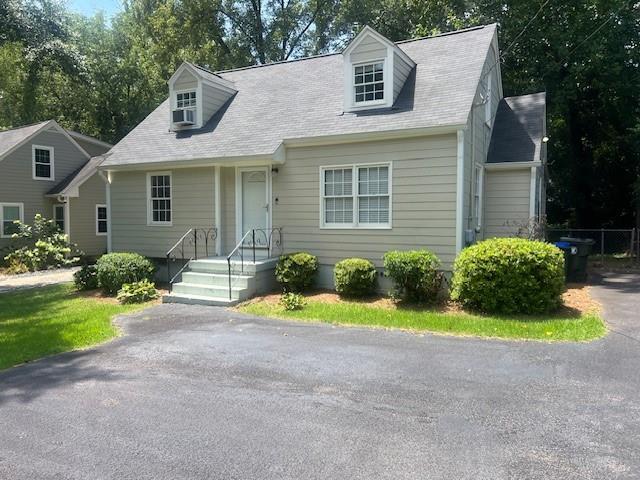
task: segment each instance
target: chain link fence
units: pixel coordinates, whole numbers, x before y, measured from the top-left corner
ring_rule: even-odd
[[[595,267],[638,267],[640,264],[640,229],[564,229],[548,228],[546,231],[546,237],[549,242],[555,242],[559,241],[561,237],[568,237],[592,239],[594,242],[590,259],[590,263]]]

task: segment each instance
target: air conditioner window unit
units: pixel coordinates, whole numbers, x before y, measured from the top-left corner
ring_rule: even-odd
[[[191,109],[177,109],[172,111],[173,123],[180,126],[194,125],[195,121],[195,111]]]

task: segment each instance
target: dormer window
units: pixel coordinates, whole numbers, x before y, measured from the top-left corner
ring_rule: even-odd
[[[185,92],[177,93],[177,102],[176,104],[178,109],[185,108],[196,108],[196,91]]]
[[[354,65],[354,98],[356,104],[363,104],[369,102],[384,101],[384,62],[376,62],[372,63]]]

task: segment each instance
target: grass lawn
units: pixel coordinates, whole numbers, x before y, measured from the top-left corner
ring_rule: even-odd
[[[121,305],[108,299],[94,298],[76,293],[71,283],[40,288],[0,294],[0,370],[17,364],[52,354],[90,346],[110,339],[119,334],[111,322],[113,315],[134,311],[144,307],[144,305]]]
[[[495,337],[509,339],[525,339],[551,341],[585,341],[598,338],[606,334],[606,327],[597,312],[583,313],[569,311],[545,317],[502,317],[471,314],[460,312],[446,312],[430,309],[373,305],[363,302],[340,301],[331,303],[311,296],[302,310],[286,311],[272,298],[249,302],[237,307],[240,311],[266,317],[347,325],[393,328],[457,335],[469,335],[483,337]]]

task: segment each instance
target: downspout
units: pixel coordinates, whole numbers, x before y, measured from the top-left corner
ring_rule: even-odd
[[[99,170],[98,173],[105,182],[106,186],[106,196],[105,198],[107,210],[107,252],[110,253],[112,252],[112,238],[111,215],[111,198],[110,185],[111,181],[109,172],[105,173],[105,172]]]
[[[464,130],[457,130],[457,154],[456,203],[456,255],[463,249],[464,216],[463,208],[464,200]]]

